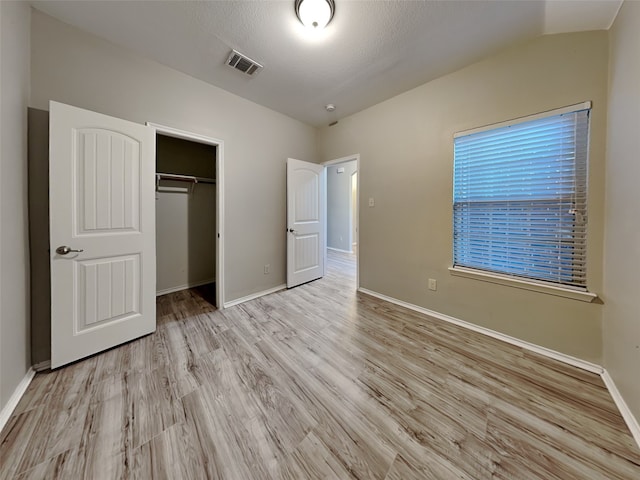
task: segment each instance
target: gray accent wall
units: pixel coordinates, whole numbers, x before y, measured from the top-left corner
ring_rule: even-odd
[[[352,251],[352,240],[351,225],[353,212],[351,204],[352,202],[351,177],[357,168],[357,161],[354,160],[349,162],[334,165],[327,167],[327,247],[347,251]],[[342,170],[341,174],[338,170]]]

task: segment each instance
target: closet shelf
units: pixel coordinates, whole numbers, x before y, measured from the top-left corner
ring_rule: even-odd
[[[189,195],[193,193],[196,184],[200,183],[203,184],[215,184],[217,180],[211,178],[195,176],[164,173],[156,172],[156,191],[160,191],[160,181],[165,180],[189,182],[190,184],[188,191]],[[173,192],[182,192],[185,190],[178,189],[171,187],[163,187],[162,191]]]
[[[182,181],[194,183],[215,184],[217,179],[212,178],[196,176],[165,173],[156,172],[156,181],[165,180]]]

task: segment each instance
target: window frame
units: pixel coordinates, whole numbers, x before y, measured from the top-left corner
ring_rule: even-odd
[[[451,275],[509,286],[589,302],[595,301],[597,295],[589,291],[587,285],[578,287],[539,279],[530,278],[487,270],[453,264],[449,269]],[[581,103],[493,124],[454,133],[454,143],[456,138],[506,127],[549,117],[591,109],[591,101]],[[590,139],[587,135],[587,169],[589,161],[589,149]],[[452,200],[455,193],[455,175],[453,175],[453,183]],[[452,261],[455,256],[455,246],[452,242]],[[456,203],[452,201],[452,221],[455,221],[453,207]],[[455,234],[455,227],[452,223],[452,241]],[[455,169],[455,152],[453,158],[453,166]],[[588,207],[588,192],[586,203]],[[588,235],[585,233],[585,242]]]

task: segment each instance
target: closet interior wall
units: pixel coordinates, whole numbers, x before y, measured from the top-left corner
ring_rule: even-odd
[[[189,182],[162,179],[157,183],[156,194],[156,231],[157,295],[164,294],[215,282],[216,272],[216,184],[200,182],[193,184]],[[170,174],[191,176],[215,180],[217,147],[158,134],[156,138],[156,172]]]
[[[28,108],[28,132],[29,232],[31,311],[31,363],[37,371],[48,367],[50,358],[51,330],[51,293],[49,229],[49,111]]]

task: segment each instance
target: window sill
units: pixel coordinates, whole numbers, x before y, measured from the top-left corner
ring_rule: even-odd
[[[572,289],[567,287],[563,287],[550,285],[507,276],[463,267],[448,267],[451,275],[474,279],[522,289],[573,299],[586,302],[592,302],[598,298],[596,294],[591,292]]]

